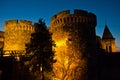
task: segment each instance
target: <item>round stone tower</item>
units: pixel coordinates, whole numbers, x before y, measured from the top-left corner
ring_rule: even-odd
[[[62,80],[83,80],[87,77],[85,77],[87,64],[88,64],[88,60],[91,56],[95,54],[96,46],[96,38],[95,27],[97,23],[96,16],[92,13],[86,12],[88,11],[80,10],[74,10],[74,12],[72,15],[69,10],[65,10],[67,11],[63,11],[57,14],[52,17],[50,27],[49,29],[52,34],[53,32],[52,39],[55,41],[56,47],[54,48],[56,52],[55,53],[55,58],[57,61],[53,66],[54,78],[56,78]]]
[[[4,27],[5,32],[4,35],[5,39],[4,40],[4,49],[5,55],[9,55],[14,54],[12,55],[16,54],[23,53],[19,55],[21,55],[25,53],[25,44],[29,42],[30,40],[31,33],[35,32],[34,31],[34,28],[31,21],[23,20],[17,21],[19,20],[9,20],[5,22]]]

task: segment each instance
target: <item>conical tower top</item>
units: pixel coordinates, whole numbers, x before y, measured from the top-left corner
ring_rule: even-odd
[[[108,28],[108,26],[106,24],[105,27],[103,34],[102,39],[115,39],[112,34]]]

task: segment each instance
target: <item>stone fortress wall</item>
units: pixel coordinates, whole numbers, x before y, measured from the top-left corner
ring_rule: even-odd
[[[56,45],[55,50],[56,51],[55,54],[56,54],[55,59],[57,59],[57,62],[52,66],[55,68],[53,68],[57,78],[60,79],[61,79],[63,75],[64,77],[64,73],[61,71],[59,71],[65,68],[63,67],[65,66],[66,68],[64,69],[69,69],[69,70],[67,70],[72,72],[68,72],[67,75],[69,79],[69,80],[73,80],[71,75],[75,73],[78,74],[81,78],[74,78],[78,80],[83,78],[82,77],[82,75],[84,75],[85,69],[86,63],[87,65],[87,60],[85,58],[94,53],[95,53],[96,45],[96,37],[95,28],[97,23],[96,16],[92,13],[86,12],[88,11],[80,10],[74,10],[74,12],[72,15],[69,10],[65,10],[67,11],[63,11],[55,15],[51,18],[51,22],[50,27],[49,29],[52,34],[53,32],[52,38],[55,42]],[[78,73],[76,72],[74,72],[78,67],[79,66],[80,66],[78,70],[82,70]],[[81,74],[80,75],[79,73],[83,73]],[[72,70],[73,70],[74,71],[70,71]],[[84,55],[84,59],[83,57]],[[58,71],[60,72],[57,72]],[[59,75],[60,74],[62,75]]]
[[[61,12],[57,14],[52,17],[50,26],[50,30],[53,34],[53,40],[56,40],[54,41],[59,40],[57,41],[63,40],[64,37],[71,37],[72,39],[71,35],[79,35],[77,34],[73,34],[77,31],[78,31],[80,36],[78,37],[82,37],[79,39],[86,40],[85,42],[88,42],[90,45],[95,46],[96,33],[95,32],[95,27],[97,23],[96,16],[92,13],[86,12],[88,11],[78,10],[74,10],[74,14],[72,14],[71,15],[70,10],[66,10],[66,11]]]
[[[55,53],[55,57],[53,58],[57,59],[57,62],[53,64],[53,72],[55,73],[54,76],[55,79],[64,80],[64,79],[71,80],[75,80],[73,79],[79,80],[85,78],[84,75],[86,71],[85,69],[86,69],[87,64],[91,63],[94,64],[95,59],[91,58],[91,56],[95,55],[96,51],[96,37],[95,28],[97,24],[97,19],[95,14],[82,10],[74,10],[74,13],[72,14],[69,9],[64,11],[60,12],[59,13],[54,15],[51,19],[49,30],[52,34],[52,38],[55,42],[56,46],[54,49],[56,51]],[[0,47],[3,47],[3,48],[5,55],[9,55],[14,54],[18,57],[19,57],[19,54],[17,55],[16,53],[20,53],[20,55],[24,54],[25,52],[25,44],[30,42],[31,33],[35,32],[34,31],[34,27],[31,21],[23,20],[17,21],[19,20],[9,20],[5,22],[4,27],[5,32],[0,32]],[[100,44],[102,43],[102,41],[98,36],[97,39],[98,39]],[[63,79],[61,78],[66,77]],[[77,77],[78,75],[79,77],[79,78]],[[92,61],[94,62],[89,62]],[[75,76],[74,78],[72,77]],[[4,47],[3,46],[4,43]],[[102,49],[102,46],[101,47]]]
[[[77,9],[72,13],[71,14],[70,10],[66,10],[58,13],[54,15],[51,19],[49,30],[54,33],[53,38],[55,41],[58,39],[60,43],[60,39],[62,40],[66,38],[66,39],[70,38],[74,38],[72,36],[76,34],[75,31],[78,30],[78,31],[81,35],[80,37],[82,38],[79,38],[87,42],[86,45],[88,42],[88,47],[92,45],[93,46],[95,46],[95,38],[94,38],[96,34],[95,33],[95,27],[97,23],[96,17],[97,16],[93,14],[93,13],[82,10],[77,10]],[[20,50],[25,50],[25,47],[22,47],[26,45],[24,45],[26,43],[29,42],[30,35],[33,31],[34,33],[34,28],[31,21],[23,20],[17,21],[19,20],[10,20],[6,21],[4,25],[4,30],[6,31],[2,32],[1,30],[0,35],[0,48],[2,48],[4,44],[4,51],[8,51],[13,50],[13,51]],[[9,45],[13,44],[12,45],[12,46]],[[89,50],[91,49],[89,48],[88,48]],[[19,49],[18,47],[19,44]],[[80,41],[79,39],[78,41]],[[24,43],[24,44],[21,44],[23,43]]]
[[[17,21],[19,20],[9,20],[5,22],[4,27],[5,32],[4,35],[5,39],[4,40],[4,48],[5,54],[14,53],[20,53],[25,51],[25,44],[29,42],[30,40],[31,32],[32,34],[34,32],[34,28],[31,21],[23,20]]]

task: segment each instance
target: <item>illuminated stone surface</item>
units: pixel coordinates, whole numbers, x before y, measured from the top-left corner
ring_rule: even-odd
[[[85,11],[81,10],[74,10],[74,12],[72,15],[69,10],[65,10],[67,11],[63,11],[57,14],[52,17],[50,26],[49,30],[53,33],[52,37],[56,44],[56,47],[54,48],[56,52],[55,55],[55,59],[57,59],[57,62],[53,65],[53,69],[54,75],[53,73],[53,78],[60,80],[84,80],[86,77],[87,66],[89,59],[88,61],[88,57],[94,54],[96,50],[96,36],[95,31],[96,21],[96,17],[93,13],[89,13]],[[29,42],[31,33],[34,32],[34,28],[31,21],[21,20],[20,21],[14,20],[10,20],[6,21],[4,26],[5,32],[0,32],[0,48],[2,48],[3,47],[3,43],[4,41],[4,46],[5,55],[10,55],[10,53],[23,53],[24,50],[25,52],[25,44]],[[102,49],[106,49],[106,45],[108,44],[108,46],[112,46],[112,51],[114,52],[116,51],[115,46],[115,40],[114,38],[101,40],[99,37],[98,41],[100,42],[101,46]]]
[[[12,52],[18,53],[26,51],[25,50],[25,44],[29,42],[30,40],[31,33],[34,32],[34,29],[31,21],[22,20],[21,19],[19,23],[18,20],[9,20],[5,22],[4,27],[5,32],[4,35],[5,38],[4,43],[4,48],[5,54],[6,54],[10,55],[8,54]]]
[[[53,33],[52,38],[55,42],[56,43],[56,47],[54,48],[56,52],[55,53],[55,59],[57,59],[57,61],[53,66],[54,77],[58,79],[59,80],[84,80],[86,78],[87,64],[88,60],[87,59],[89,55],[95,51],[95,42],[96,36],[95,32],[96,20],[96,16],[94,14],[86,12],[87,11],[78,10],[74,10],[74,14],[70,14],[70,11],[68,10],[61,12],[57,14],[52,17],[50,26],[49,31]]]

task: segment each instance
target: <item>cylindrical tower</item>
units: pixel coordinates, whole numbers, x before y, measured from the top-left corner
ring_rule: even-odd
[[[22,55],[24,52],[25,54],[25,44],[29,42],[30,41],[31,33],[35,32],[34,31],[34,28],[31,21],[24,20],[20,20],[18,23],[18,20],[9,20],[5,22],[4,27],[5,33],[4,34],[5,38],[4,43],[4,50],[5,54],[3,55],[8,55],[12,54],[15,55],[13,54],[23,53],[19,55]]]
[[[57,59],[57,61],[53,66],[53,72],[56,74],[53,76],[61,80],[83,80],[85,79],[86,69],[84,68],[88,67],[86,65],[88,62],[88,58],[95,52],[96,44],[96,38],[95,27],[97,23],[96,18],[96,16],[92,13],[86,12],[88,11],[80,10],[74,10],[74,12],[72,15],[69,10],[65,10],[67,11],[63,11],[57,14],[52,17],[50,27],[49,29],[52,34],[53,32],[52,38],[55,42],[56,45],[55,50],[56,52],[55,59]]]

